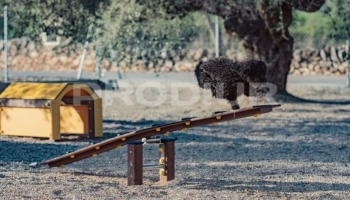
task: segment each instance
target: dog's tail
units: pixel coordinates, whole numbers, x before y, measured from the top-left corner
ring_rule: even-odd
[[[202,59],[196,66],[195,69],[195,76],[197,77],[197,81],[198,79],[200,76],[200,75],[203,71],[203,68],[202,70],[201,66],[203,63]]]
[[[210,82],[210,78],[206,72],[205,72],[203,68],[203,63],[205,63],[201,60],[197,65],[194,71],[199,87],[207,89],[205,86],[205,83],[209,83]]]
[[[203,70],[201,66],[203,63],[202,59],[196,66],[194,71],[198,84],[202,89],[203,87],[204,86],[200,83],[202,82],[201,79],[201,75],[203,72]]]

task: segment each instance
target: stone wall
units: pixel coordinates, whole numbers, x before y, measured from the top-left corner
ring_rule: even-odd
[[[69,51],[62,53],[55,53],[50,46],[43,46],[25,38],[9,40],[8,61],[9,70],[28,71],[77,71],[79,66],[83,50],[81,47],[74,51]],[[134,55],[127,55],[124,59],[120,61],[119,65],[122,72],[152,72],[156,71],[165,72],[192,72],[199,60],[211,58],[215,56],[215,52],[210,49],[192,49],[186,50],[184,49],[179,51],[169,51],[159,52],[159,57],[156,59],[147,59],[149,51],[142,54]],[[348,50],[346,45],[342,45],[338,47],[333,47],[327,46],[322,49],[298,49],[294,51],[293,56],[290,73],[297,75],[315,75],[319,74],[328,75],[345,75],[347,68],[347,54]],[[94,71],[96,64],[96,56],[93,49],[89,48],[84,64],[84,71]],[[244,54],[236,51],[228,50],[225,55],[232,60],[244,60]],[[105,58],[102,62],[103,71],[116,71],[116,64]],[[4,64],[3,40],[0,45],[1,50],[0,55],[1,59],[0,66],[3,70]]]
[[[14,39],[8,42],[8,66],[9,70],[26,71],[77,71],[81,58],[82,50],[80,47],[80,51],[71,51],[69,52],[56,54],[53,50],[53,46],[42,46],[41,44],[31,41],[26,38],[22,38],[20,39]],[[88,71],[92,71],[95,67],[95,54],[92,49],[89,49],[87,57],[84,64],[84,70]],[[4,44],[2,40],[0,43],[0,50],[1,48],[0,57],[1,57],[0,66],[2,69],[4,66]]]
[[[347,71],[348,62],[347,61],[347,54],[348,50],[346,45],[342,45],[339,47],[333,47],[327,46],[324,48],[318,50],[316,49],[302,49],[304,50],[299,49],[294,51],[293,56],[290,73],[297,75],[315,75],[319,74],[326,75],[345,75]]]

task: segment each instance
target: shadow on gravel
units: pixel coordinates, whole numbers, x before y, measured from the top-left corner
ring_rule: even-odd
[[[286,119],[267,119],[251,121],[250,119],[246,119],[246,123],[237,123],[233,121],[215,126],[208,125],[189,129],[188,132],[179,131],[170,134],[170,137],[178,137],[176,144],[182,145],[177,150],[180,156],[182,152],[182,148],[190,148],[186,156],[195,161],[201,162],[204,157],[210,158],[207,162],[216,162],[225,161],[240,162],[278,160],[308,161],[319,162],[338,162],[343,163],[350,162],[350,146],[348,145],[350,133],[350,120],[342,120],[332,119],[324,121],[318,121],[299,119],[295,121],[290,121]],[[161,124],[172,123],[168,121],[145,120],[135,121],[111,120],[104,120],[105,124],[113,125],[108,131],[104,133],[104,137],[93,140],[85,139],[86,144],[80,145],[77,140],[73,140],[63,143],[57,142],[53,144],[4,141],[0,141],[0,162],[41,162],[45,160],[50,159],[111,138],[137,130],[150,127],[154,124]],[[218,151],[222,153],[222,156],[217,156]],[[207,146],[215,146],[210,148]]]
[[[217,147],[209,144],[201,145],[195,144],[182,146],[182,148],[188,148],[184,152],[183,149],[177,149],[177,154],[188,158],[188,161],[193,163],[212,162],[230,162],[234,163],[241,162],[264,162],[268,161],[279,162],[308,162],[312,163],[316,162],[323,163],[336,163],[345,164],[350,162],[350,148],[346,145],[334,145],[330,143],[323,143],[318,141],[312,142],[301,142],[303,141],[295,142],[282,141],[260,140],[251,140],[244,138],[237,138],[228,140],[223,143],[218,144],[219,139],[215,139]]]
[[[67,138],[63,137],[63,139],[54,143],[42,143],[43,139],[37,139],[41,143],[32,143],[23,141],[6,141],[0,140],[0,162],[8,163],[11,162],[22,162],[26,164],[34,162],[40,162],[60,156],[67,153],[72,152],[84,147],[118,136],[118,133],[124,134],[143,128],[147,128],[152,126],[152,124],[168,123],[170,122],[163,122],[148,120],[143,120],[134,122],[130,121],[104,120],[104,124],[119,124],[118,131],[114,132],[112,131],[116,128],[111,128],[105,132],[103,137],[94,139],[76,139],[73,135],[73,139],[69,139],[69,135]],[[81,145],[77,145],[80,143],[88,143]]]
[[[151,126],[153,124],[164,124],[174,122],[172,121],[166,121],[152,120],[148,120],[144,119],[137,121],[136,121],[118,120],[103,119],[103,123],[110,124],[118,124],[130,126],[135,126],[135,128],[142,126]]]
[[[350,140],[350,120],[334,120],[317,122],[310,120],[303,120],[296,122],[292,122],[285,120],[270,119],[261,121],[262,124],[248,125],[234,124],[221,126],[222,130],[218,129],[205,129],[205,127],[195,128],[193,132],[173,134],[178,138],[177,143],[183,143],[184,148],[188,148],[186,155],[193,161],[204,162],[206,157],[208,162],[240,162],[263,161],[277,161],[275,160],[288,161],[317,162],[330,163],[343,163],[345,164],[350,162],[350,148],[349,144]],[[283,125],[274,125],[276,123]],[[220,136],[215,133],[219,132]],[[271,128],[270,126],[265,124],[271,124]]]
[[[170,123],[172,122],[163,121],[143,120],[137,121],[115,120],[103,120],[104,126],[104,130],[103,137],[101,137],[93,139],[83,138],[79,138],[76,136],[66,136],[62,137],[62,139],[58,141],[55,142],[58,144],[64,142],[70,142],[75,143],[88,142],[91,144],[95,144],[111,138],[112,138],[135,131],[152,127],[153,124],[165,124]]]
[[[222,161],[243,162],[257,161],[280,160],[323,162],[336,162],[345,163],[350,162],[350,147],[347,143],[349,140],[350,120],[342,119],[331,119],[323,121],[318,121],[302,119],[293,121],[286,119],[266,119],[253,121],[245,119],[248,124],[242,123],[239,124],[233,121],[215,126],[208,125],[189,129],[188,132],[179,131],[170,133],[170,137],[174,137],[178,138],[175,145],[180,143],[182,147],[177,149],[178,153],[181,154],[183,146],[192,149],[186,153],[191,160],[202,159],[203,156],[211,159],[207,162],[218,162]],[[150,127],[154,124],[159,124],[172,123],[168,121],[158,121],[148,120],[132,121],[105,120],[105,123],[111,123],[126,127],[134,126],[133,131],[137,128],[141,129]],[[219,142],[220,146],[212,148],[208,148],[205,146],[218,145]],[[116,135],[110,133],[103,140]],[[222,156],[217,156],[217,151],[222,152]],[[240,137],[235,137],[236,133],[240,133]],[[246,137],[242,137],[242,133],[245,133]],[[216,148],[216,152],[211,150]],[[251,139],[257,137],[260,139]],[[270,126],[265,124],[272,124]]]
[[[258,191],[271,192],[306,192],[329,191],[340,191],[349,192],[350,184],[344,183],[334,183],[312,182],[279,182],[258,180],[256,181],[229,181],[221,179],[192,179],[186,183],[187,187],[193,189],[198,189],[203,190],[207,189],[222,190],[238,190],[253,194]]]
[[[154,120],[148,120],[144,119],[136,121],[119,120],[115,120],[105,119],[104,121],[103,119],[104,126],[104,130],[107,131],[117,131],[121,133],[121,134],[125,134],[134,131],[149,128],[153,126],[154,125],[158,125],[167,124],[175,122],[175,121]]]
[[[31,143],[22,142],[16,141],[18,142],[2,141],[0,139],[0,162],[21,162],[26,163],[37,162],[39,163],[47,159],[50,159],[54,157],[59,156],[68,152],[73,151],[81,147],[75,145],[61,144],[53,144]]]
[[[327,100],[318,100],[306,99],[295,96],[292,94],[286,94],[284,95],[273,95],[274,100],[280,103],[306,103],[317,104],[334,105],[350,105],[350,101],[345,101]]]

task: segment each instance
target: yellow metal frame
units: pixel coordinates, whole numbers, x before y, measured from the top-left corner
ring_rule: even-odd
[[[48,108],[43,108],[33,107],[29,108],[23,107],[10,107],[0,106],[0,135],[13,135],[22,136],[43,137],[55,140],[61,139],[61,103],[63,98],[67,96],[72,96],[82,97],[86,96],[93,101],[94,107],[94,137],[103,137],[102,110],[102,100],[90,87],[85,84],[53,83],[18,83],[11,83],[0,95],[0,99],[17,99],[40,100],[48,100]],[[73,113],[69,120],[74,120],[80,123],[87,123],[85,118],[79,115],[78,107],[82,105],[68,105],[71,107],[76,107],[77,113]],[[47,125],[47,123],[51,123],[51,131],[39,131],[34,127],[43,127]],[[48,117],[49,121],[42,120],[39,113],[44,112],[51,117]],[[17,117],[11,121],[8,118],[8,112]],[[80,128],[74,127],[76,128],[71,127],[70,130],[77,130]],[[66,124],[62,123],[62,126],[67,126]],[[17,131],[11,132],[12,129]],[[6,127],[6,131],[2,130]],[[77,135],[81,133],[73,133]],[[23,124],[18,124],[19,122]]]

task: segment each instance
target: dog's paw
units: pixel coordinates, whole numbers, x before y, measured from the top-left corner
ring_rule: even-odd
[[[240,109],[239,105],[231,105],[232,110],[236,110]]]

